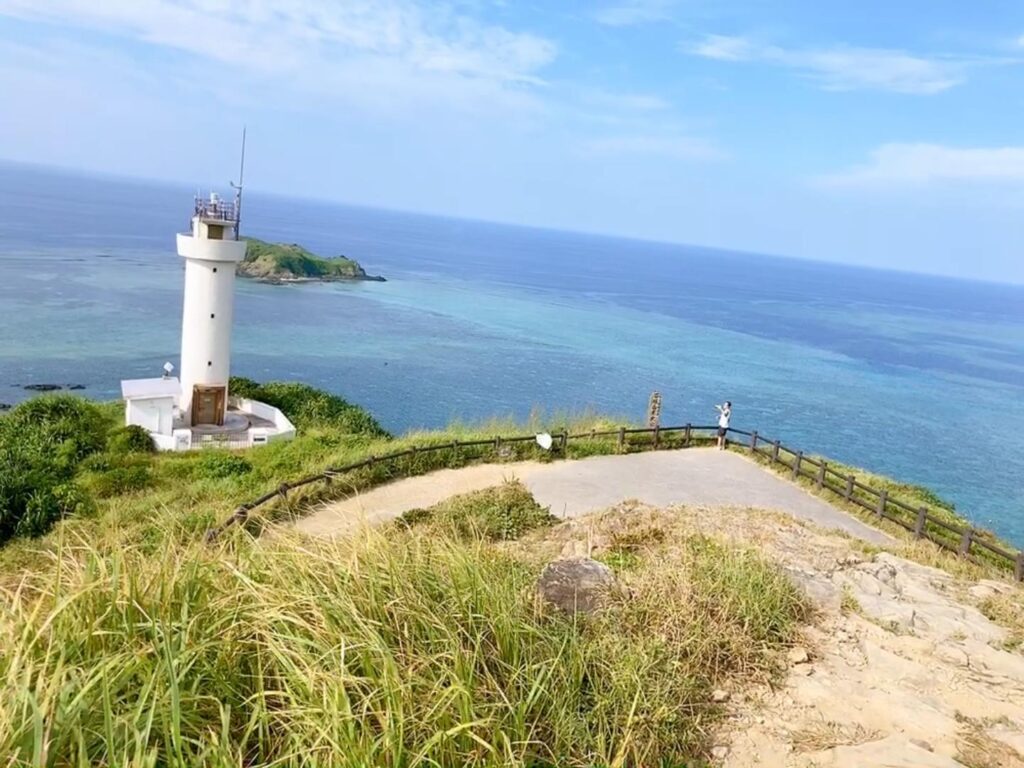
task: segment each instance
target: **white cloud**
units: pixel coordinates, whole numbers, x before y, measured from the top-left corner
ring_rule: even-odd
[[[935,94],[953,87],[965,81],[968,68],[979,61],[949,57],[926,57],[899,50],[838,45],[826,48],[787,49],[776,46],[760,44],[746,37],[709,35],[699,41],[683,47],[689,53],[714,60],[740,62],[760,62],[797,71],[817,82],[822,89],[836,91],[873,90],[912,94]]]
[[[704,39],[688,48],[690,53],[706,58],[724,61],[745,61],[757,57],[758,49],[747,38],[734,36],[714,35],[706,35]]]
[[[89,28],[175,49],[261,73],[304,70],[313,75],[317,68],[330,67],[346,55],[379,56],[396,59],[412,69],[504,82],[537,82],[539,71],[556,57],[556,45],[546,38],[482,23],[438,5],[423,6],[408,0],[387,0],[328,3],[317,0],[239,0],[230,3],[223,0],[71,0],[0,0],[0,14],[28,20]]]
[[[593,17],[599,23],[607,26],[620,27],[635,26],[665,20],[670,17],[670,12],[675,4],[674,0],[626,0],[612,5],[601,8],[594,12]]]
[[[1024,146],[981,148],[961,148],[925,143],[891,143],[880,146],[871,152],[867,163],[816,180],[820,185],[833,186],[918,185],[941,182],[1024,182]]]
[[[670,159],[692,161],[706,161],[722,159],[725,155],[717,146],[705,139],[683,135],[665,135],[632,134],[594,138],[583,142],[581,148],[586,154],[601,156],[645,155],[665,157]]]

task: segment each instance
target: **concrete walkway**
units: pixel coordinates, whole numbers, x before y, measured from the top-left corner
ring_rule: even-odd
[[[455,470],[443,470],[390,483],[349,499],[324,505],[296,522],[295,528],[310,535],[332,536],[346,533],[363,524],[373,524],[396,518],[408,509],[428,507],[452,496],[491,487],[513,477],[523,482],[541,505],[548,506],[556,517],[573,517],[604,509],[631,498],[657,506],[684,505],[713,507],[776,509],[828,529],[837,529],[876,544],[891,543],[891,538],[738,454],[710,449],[692,449],[654,452],[549,463],[527,462],[473,466]]]

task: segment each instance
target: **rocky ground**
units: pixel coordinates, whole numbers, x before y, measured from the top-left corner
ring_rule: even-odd
[[[657,509],[637,503],[627,503],[607,512],[567,521],[517,544],[546,556],[598,556],[624,535],[635,541],[656,528],[666,533],[657,540],[670,543],[671,535],[698,532],[759,548],[786,570],[816,603],[819,612],[787,659],[788,672],[783,680],[742,690],[716,691],[716,698],[729,709],[728,725],[720,732],[714,753],[717,764],[731,768],[746,766],[844,766],[1024,768],[1024,659],[1005,628],[990,621],[978,608],[984,601],[1015,594],[1010,582],[963,579],[776,513],[694,508]]]

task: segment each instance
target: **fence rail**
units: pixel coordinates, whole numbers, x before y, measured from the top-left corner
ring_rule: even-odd
[[[810,479],[818,491],[826,490],[878,517],[900,526],[919,539],[926,539],[973,562],[979,562],[975,554],[979,548],[1012,570],[1017,581],[1024,581],[1024,550],[1012,552],[985,538],[986,533],[971,526],[959,526],[944,519],[927,506],[914,507],[898,499],[891,498],[886,489],[877,489],[850,474],[845,475],[832,467],[826,459],[812,457],[753,431],[729,429],[728,434],[732,445],[742,447],[773,465],[779,465],[788,470],[792,480]],[[255,499],[237,507],[231,516],[220,525],[207,532],[207,541],[214,540],[233,525],[244,523],[255,509],[287,498],[291,491],[320,482],[327,484],[362,469],[391,465],[402,460],[449,450],[461,458],[482,460],[492,451],[494,458],[503,458],[502,447],[535,442],[536,434],[486,438],[466,441],[460,440],[417,446],[363,459],[340,467],[329,467],[319,473],[285,483]],[[682,448],[712,439],[717,430],[715,426],[686,424],[681,426],[633,427],[574,433],[565,431],[553,435],[552,451],[564,457],[570,442],[614,440],[616,450]],[[650,441],[638,443],[629,439],[641,435],[650,436]],[[951,541],[939,535],[936,530],[951,534],[957,541]],[[464,455],[476,449],[484,449],[479,456]]]

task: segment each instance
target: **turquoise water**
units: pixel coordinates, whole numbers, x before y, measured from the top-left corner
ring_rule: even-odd
[[[299,379],[331,389],[369,408],[393,431],[503,415],[524,417],[538,406],[548,411],[598,410],[640,420],[652,389],[662,391],[664,421],[709,421],[716,401],[733,400],[736,426],[760,431],[797,447],[934,487],[974,520],[1024,544],[1024,460],[1015,445],[1024,425],[1024,289],[678,246],[396,213],[249,194],[244,229],[256,237],[301,243],[323,254],[344,253],[389,278],[387,283],[277,286],[238,281],[233,371],[260,379]],[[174,232],[186,228],[191,190],[0,166],[0,403],[21,400],[25,383],[81,383],[92,398],[116,398],[120,378],[158,374],[165,360],[177,363],[183,269],[174,251]]]

